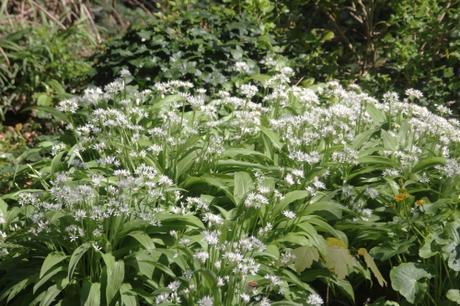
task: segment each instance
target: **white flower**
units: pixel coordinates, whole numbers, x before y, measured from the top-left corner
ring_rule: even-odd
[[[378,198],[376,197],[380,194],[379,193],[375,188],[369,187],[365,190],[366,194],[370,197],[369,198],[373,199]]]
[[[200,252],[195,253],[194,257],[202,263],[205,263],[209,257],[209,254],[208,253],[204,251],[200,251]]]
[[[259,306],[270,306],[271,304],[269,299],[265,297],[260,301],[260,302]]]
[[[76,98],[72,98],[70,99],[64,100],[60,102],[59,103],[57,107],[58,110],[63,112],[74,113],[76,112],[79,106]]]
[[[423,93],[420,91],[412,88],[405,90],[406,97],[407,95],[410,99],[412,97],[416,99],[421,99],[423,97]]]
[[[322,297],[315,293],[312,293],[307,299],[307,303],[310,305],[315,306],[319,306],[323,304],[324,303]]]
[[[240,295],[240,296],[243,301],[243,302],[247,303],[250,302],[250,296],[247,294],[244,293]]]
[[[204,240],[210,245],[217,245],[219,241],[218,233],[216,232],[214,232],[204,231],[203,236],[204,236]]]
[[[282,283],[281,279],[278,276],[274,275],[267,274],[264,278],[269,281],[270,281],[270,283],[274,286],[280,286]]]
[[[203,220],[207,222],[209,222],[210,225],[219,225],[223,224],[223,218],[219,215],[210,213],[206,213],[204,216]]]
[[[443,105],[437,105],[437,107],[436,108],[438,112],[442,115],[452,115],[452,111],[447,107]]]
[[[239,61],[240,62],[236,62],[234,68],[237,72],[249,74],[251,71],[251,69],[249,65],[245,62]]]
[[[180,286],[180,282],[178,281],[174,281],[170,283],[169,283],[168,287],[171,291],[176,292],[178,291],[176,290],[178,290]]]
[[[198,305],[201,306],[214,306],[213,301],[210,296],[206,296],[202,298],[198,301]]]
[[[382,174],[384,175],[382,176],[396,177],[400,175],[400,174],[399,170],[395,169],[385,169]]]
[[[285,210],[281,213],[287,218],[290,219],[294,219],[296,216],[297,215],[293,212],[289,210]]]
[[[250,99],[251,98],[257,94],[258,90],[259,89],[255,86],[250,84],[242,84],[240,88],[242,95],[243,95]]]

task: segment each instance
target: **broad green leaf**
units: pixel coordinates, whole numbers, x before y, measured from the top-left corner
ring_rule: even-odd
[[[421,258],[429,258],[437,254],[437,252],[433,252],[432,248],[432,244],[434,240],[432,236],[430,234],[429,236],[425,238],[425,241],[422,247],[420,248],[418,253]]]
[[[280,149],[284,146],[283,145],[278,134],[277,134],[271,130],[265,127],[262,127],[260,128],[263,134],[267,136],[270,140],[273,146],[274,147],[278,150],[282,150]]]
[[[7,289],[3,291],[2,295],[0,298],[0,300],[5,300],[5,298],[7,303],[8,303],[16,297],[18,293],[19,293],[27,287],[32,281],[31,277],[29,277],[21,280]]]
[[[107,304],[111,304],[111,303],[118,293],[121,285],[123,283],[125,271],[124,266],[124,262],[120,260],[117,262],[112,254],[108,253],[109,254],[102,254],[103,261],[104,260],[107,278],[105,291],[106,295],[106,300]]]
[[[333,283],[338,286],[338,287],[353,303],[354,305],[355,301],[355,297],[352,284],[348,281],[344,279],[333,279]]]
[[[74,251],[71,256],[68,267],[68,279],[70,280],[72,277],[76,267],[78,264],[82,256],[91,248],[91,244],[89,243],[84,243],[74,250]]]
[[[407,263],[403,263],[398,266],[393,267],[390,272],[390,276],[392,288],[397,291],[406,298],[407,302],[414,303],[417,297],[419,297],[426,293],[428,286],[423,280],[425,279],[429,279],[433,276],[425,270],[417,267],[414,263],[411,262]]]
[[[132,287],[131,285],[127,283],[123,283],[120,288],[121,300],[123,306],[138,306],[137,300],[135,292],[132,291]]]
[[[289,232],[288,234],[281,238],[276,241],[281,242],[287,242],[297,246],[302,246],[309,245],[311,244],[309,240],[304,236],[294,232]]]
[[[309,196],[309,192],[302,190],[296,190],[290,192],[285,195],[284,196],[274,208],[274,213],[272,214],[276,215],[280,213],[290,204],[298,200],[299,200],[303,199]]]
[[[375,124],[379,125],[383,123],[387,120],[386,117],[386,115],[382,111],[377,109],[374,105],[370,104],[367,104],[366,110],[373,120],[374,123],[375,121]]]
[[[268,162],[269,158],[267,156],[260,152],[244,148],[229,148],[224,151],[221,155],[223,157],[233,158],[238,157],[247,157],[247,158],[251,157],[251,159],[258,160],[267,160]]]
[[[69,123],[69,117],[64,113],[59,111],[55,108],[54,107],[42,106],[35,106],[34,109],[40,111],[47,113],[54,117],[56,119],[60,121],[62,121],[66,123]]]
[[[195,216],[193,215],[175,215],[167,213],[161,213],[157,215],[158,219],[162,222],[162,225],[175,225],[180,224],[192,226],[204,229],[205,227],[201,220]]]
[[[356,263],[356,259],[351,255],[346,245],[342,240],[335,238],[327,238],[327,251],[325,259],[327,268],[336,274],[339,279],[344,279],[351,271],[353,267]]]
[[[441,165],[445,164],[446,160],[445,158],[441,157],[429,157],[421,160],[413,167],[412,172],[415,173],[437,165]]]
[[[326,212],[332,215],[336,218],[338,219],[342,218],[342,212],[345,208],[343,206],[336,202],[331,200],[320,200],[320,201],[312,203],[306,207],[306,208],[303,213],[306,215],[315,213],[321,211]]]
[[[263,164],[230,159],[226,159],[222,160],[218,160],[216,164],[217,168],[224,170],[240,170],[255,169],[259,169],[269,171],[275,173],[281,173],[281,168],[273,166],[261,165]]]
[[[138,241],[146,250],[150,250],[155,249],[155,245],[152,239],[149,235],[142,231],[134,231],[132,232],[131,232],[127,235]]]
[[[254,184],[252,179],[250,175],[246,172],[236,172],[234,176],[234,192],[233,192],[236,203],[241,203],[245,196],[248,192],[254,189]]]
[[[295,268],[297,272],[301,272],[305,270],[306,268],[310,268],[314,261],[318,261],[319,259],[319,254],[318,250],[314,247],[308,246],[303,246],[295,249],[291,252],[295,255],[295,263],[294,261]]]
[[[283,269],[282,272],[282,274],[284,274],[287,280],[305,290],[308,292],[315,292],[307,283],[300,280],[297,275],[296,275],[288,269]]]
[[[61,266],[57,266],[50,268],[50,270],[34,284],[33,288],[33,292],[34,294],[45,284],[57,275],[61,273],[62,274],[66,274],[65,271],[66,270],[65,267]]]
[[[68,279],[64,277],[56,284],[51,286],[47,289],[45,294],[40,300],[40,306],[48,306],[52,304],[57,296],[64,290],[69,283]]]
[[[52,175],[56,172],[62,170],[63,162],[62,163],[62,158],[66,152],[64,151],[62,151],[56,154],[51,162],[50,169],[50,174]]]
[[[355,137],[350,147],[356,150],[357,150],[362,147],[364,143],[368,142],[369,140],[372,136],[377,130],[375,129],[370,129],[368,130],[363,132],[355,136]]]
[[[388,132],[382,129],[381,134],[384,146],[384,148],[388,150],[395,151],[397,150],[399,145],[398,140],[395,136],[392,135]]]
[[[81,293],[81,301],[83,305],[84,306],[99,306],[101,303],[101,284],[98,282],[92,283],[89,281],[85,281],[82,288]]]
[[[358,159],[360,164],[380,165],[388,167],[397,167],[398,165],[395,161],[389,158],[381,156],[363,156]]]
[[[61,252],[54,252],[48,254],[43,263],[40,270],[39,278],[41,278],[52,268],[59,263],[68,258],[68,256]]]
[[[176,180],[186,174],[190,169],[196,161],[199,156],[199,151],[195,150],[189,153],[177,163],[176,168]]]

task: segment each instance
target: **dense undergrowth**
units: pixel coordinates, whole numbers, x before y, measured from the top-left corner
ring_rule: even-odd
[[[101,88],[88,88],[82,96],[61,101],[53,115],[67,124],[66,133],[54,142],[42,145],[50,156],[31,167],[34,174],[30,188],[3,196],[2,217],[2,300],[13,304],[48,305],[55,301],[68,306],[79,300],[91,304],[228,305],[253,304],[295,305],[355,302],[355,290],[360,303],[378,298],[375,292],[420,305],[448,304],[448,296],[457,294],[459,263],[458,241],[460,226],[458,217],[460,167],[458,163],[460,135],[460,123],[433,114],[414,103],[422,93],[409,89],[404,100],[389,92],[381,103],[355,86],[347,90],[335,82],[319,84],[309,88],[288,85],[292,68],[275,66],[271,69],[280,70],[258,85],[242,81],[248,76],[240,74],[241,83],[233,92],[223,91],[211,96],[191,83],[172,80],[140,92],[128,85],[131,75],[125,70],[121,78]]]
[[[154,5],[147,1],[42,2],[29,0],[0,5],[0,38],[2,95],[0,145],[0,304],[13,305],[452,305],[460,304],[460,209],[460,124],[458,120],[458,21],[460,17],[459,1],[328,1],[159,1]],[[130,22],[137,23],[124,32]]]

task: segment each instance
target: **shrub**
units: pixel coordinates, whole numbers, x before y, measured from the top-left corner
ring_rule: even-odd
[[[140,91],[128,84],[133,77],[124,69],[121,78],[101,88],[89,88],[80,96],[61,101],[53,115],[68,125],[67,133],[49,149],[49,156],[41,166],[33,169],[31,187],[3,196],[0,205],[1,219],[0,297],[5,304],[77,304],[250,305],[321,305],[325,299],[330,303],[375,301],[377,297],[403,299],[418,305],[448,304],[447,298],[454,299],[459,278],[458,253],[460,166],[460,123],[456,120],[443,118],[414,103],[422,93],[409,89],[404,100],[389,92],[381,103],[354,86],[346,89],[336,82],[303,87],[289,85],[292,69],[275,65],[259,84],[243,82],[237,87],[214,94],[185,81],[157,82],[152,88]],[[248,75],[240,74],[238,80],[248,79]]]
[[[183,11],[179,14],[160,15],[148,20],[147,24],[134,27],[123,36],[108,43],[105,51],[95,56],[96,65],[94,71],[92,80],[99,85],[109,82],[124,68],[129,69],[135,77],[135,83],[144,88],[151,86],[156,82],[173,79],[188,80],[193,79],[196,85],[212,90],[222,87],[232,87],[232,78],[238,74],[233,63],[242,62],[240,69],[251,70],[257,74],[259,61],[274,50],[273,45],[273,37],[249,15],[239,14],[233,10],[211,4],[204,8],[195,7],[188,11]]]

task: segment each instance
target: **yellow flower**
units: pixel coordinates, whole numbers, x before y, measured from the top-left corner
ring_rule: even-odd
[[[400,202],[404,201],[406,199],[409,197],[409,193],[406,192],[402,192],[394,196],[395,201]]]
[[[426,204],[426,200],[424,199],[420,199],[418,200],[414,203],[418,206],[424,206],[422,205]]]

